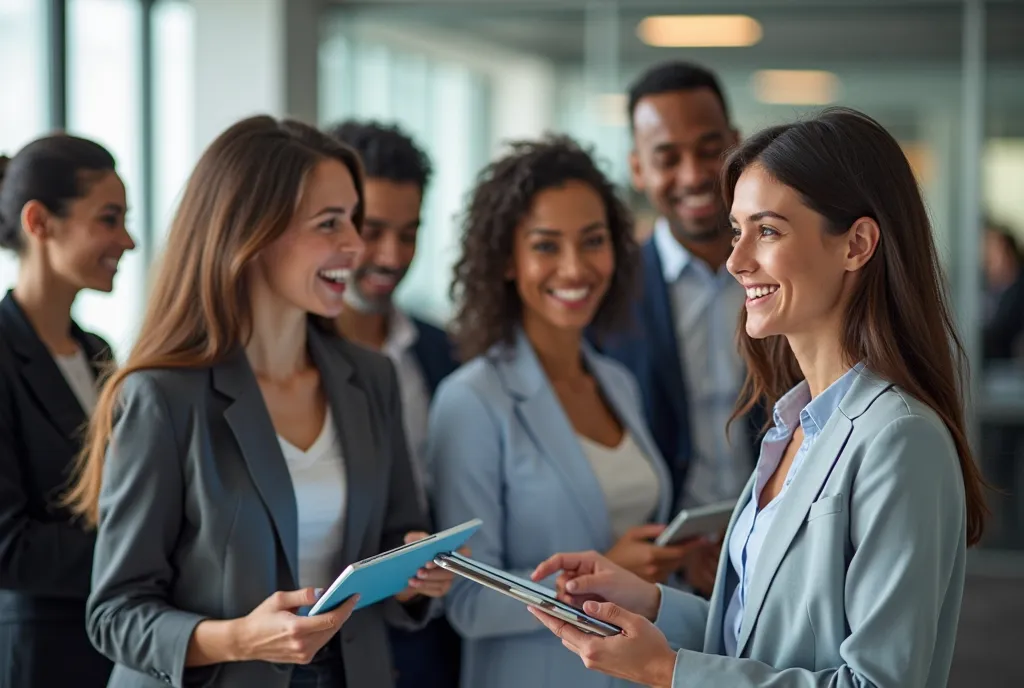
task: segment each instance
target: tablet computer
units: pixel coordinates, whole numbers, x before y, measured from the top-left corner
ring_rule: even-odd
[[[623,632],[621,628],[590,616],[583,611],[556,598],[555,591],[533,582],[513,575],[456,553],[439,554],[434,560],[437,565],[484,586],[513,598],[527,605],[536,607],[546,613],[569,623],[584,632],[605,637],[613,636]]]
[[[327,612],[339,606],[352,595],[361,595],[355,609],[363,608],[403,591],[420,568],[433,561],[438,554],[451,552],[461,547],[482,524],[481,520],[475,519],[415,542],[410,543],[349,565],[309,610],[308,616]]]
[[[677,543],[692,537],[717,535],[727,527],[736,504],[736,500],[730,500],[700,507],[681,510],[661,534],[655,540],[655,544],[659,546],[665,546]]]

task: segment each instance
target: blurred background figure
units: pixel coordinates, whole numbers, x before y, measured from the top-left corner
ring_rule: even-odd
[[[986,362],[995,359],[1010,359],[1024,355],[1024,341],[1020,338],[1024,330],[1024,254],[1016,237],[1008,228],[989,222],[985,228],[982,252],[984,275],[984,304],[983,351]]]
[[[83,429],[97,403],[98,379],[114,364],[108,344],[100,337],[81,328],[71,317],[72,305],[81,290],[112,291],[120,258],[135,245],[125,226],[126,194],[113,157],[104,147],[88,139],[59,135],[41,138],[25,146],[12,160],[0,160],[0,246],[17,256],[19,269],[16,285],[0,302],[0,686],[7,688],[38,688],[71,684],[88,688],[104,687],[113,665],[90,645],[83,623],[89,590],[95,537],[59,502],[83,443]]]
[[[335,321],[340,333],[351,341],[386,354],[395,364],[402,400],[403,419],[412,463],[426,509],[429,473],[424,464],[428,407],[440,381],[456,367],[447,335],[443,331],[400,310],[393,302],[394,293],[407,273],[415,257],[424,194],[432,172],[430,161],[422,150],[399,128],[375,122],[347,121],[329,128],[327,132],[353,149],[360,155],[365,175],[364,188],[363,252],[349,280],[341,313]],[[443,616],[416,633],[390,628],[399,688],[453,688],[458,685],[460,640]]]

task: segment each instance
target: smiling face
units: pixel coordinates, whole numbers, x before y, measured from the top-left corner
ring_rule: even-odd
[[[523,323],[527,330],[537,327],[582,331],[593,319],[610,285],[615,268],[615,255],[608,225],[607,212],[600,196],[590,185],[577,181],[570,181],[563,186],[543,190],[535,196],[530,211],[515,231],[512,262],[508,275],[515,280],[517,291],[523,303]]]
[[[87,189],[85,195],[70,202],[63,218],[48,212],[36,201],[25,215],[33,229],[29,231],[32,250],[40,250],[53,273],[75,289],[91,289],[104,292],[111,292],[119,261],[124,253],[136,246],[125,228],[126,202],[125,186],[114,171],[82,173],[83,188]]]
[[[345,299],[360,312],[384,313],[390,311],[393,293],[407,272],[415,255],[423,193],[417,184],[408,182],[394,182],[386,179],[370,178],[365,181],[365,215],[362,237],[365,247],[359,264],[354,273]]]
[[[264,280],[273,294],[299,310],[330,318],[336,317],[342,309],[344,291],[363,245],[353,222],[353,215],[360,200],[351,174],[340,161],[329,159],[319,163],[308,176],[294,216],[286,231],[263,251],[255,266],[257,278]]]
[[[730,127],[718,96],[708,87],[646,96],[639,100],[633,117],[634,135],[634,150],[630,158],[633,185],[636,190],[643,192],[659,214],[667,219],[676,237],[681,241],[706,242],[722,237],[727,228],[725,208],[718,190],[718,177],[723,165],[723,153],[738,140],[736,132]]]
[[[730,218],[734,236],[734,249],[727,263],[728,269],[746,289],[746,333],[755,340],[775,335],[793,336],[826,332],[838,337],[847,301],[855,284],[858,270],[870,259],[878,240],[878,227],[873,220],[862,218],[843,234],[827,232],[825,218],[806,206],[796,191],[776,181],[756,163],[744,170],[736,184]]]

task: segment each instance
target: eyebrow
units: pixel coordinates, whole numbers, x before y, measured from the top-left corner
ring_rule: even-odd
[[[789,222],[788,218],[780,214],[773,211],[765,210],[748,216],[747,221],[750,222],[757,222],[767,218],[777,219],[785,222]],[[729,218],[730,222],[737,222],[736,218],[730,213]]]
[[[725,140],[725,135],[721,132],[714,131],[704,133],[697,138],[692,145],[700,145],[710,143],[717,143]],[[669,152],[686,145],[684,143],[675,141],[667,141],[658,144],[654,147],[655,152]]]
[[[540,227],[536,228],[531,228],[528,233],[529,235],[536,234],[547,236],[559,236],[563,234],[562,230]],[[605,228],[607,224],[603,221],[597,221],[583,227],[579,231],[584,234],[593,232]]]
[[[112,211],[116,212],[125,213],[127,212],[127,208],[119,204],[113,203],[108,203],[101,207],[100,212]]]
[[[370,216],[364,217],[364,224],[368,225],[372,225],[380,227],[387,227],[391,225],[386,219]],[[422,224],[422,220],[419,216],[398,227],[398,229],[408,229],[417,228]]]
[[[338,206],[327,206],[322,208],[317,212],[310,216],[313,217],[317,217],[321,215],[328,214],[345,214],[348,212],[345,208]]]

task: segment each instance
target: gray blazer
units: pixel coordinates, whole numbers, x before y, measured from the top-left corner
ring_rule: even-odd
[[[607,551],[614,543],[608,508],[597,477],[527,337],[520,331],[513,346],[497,345],[486,355],[469,362],[441,383],[431,411],[427,458],[433,468],[435,507],[439,527],[449,527],[478,516],[484,523],[469,542],[475,559],[526,578],[539,563],[556,552],[589,549]],[[614,688],[624,683],[589,671],[531,616],[523,604],[469,581],[456,579],[444,605],[453,627],[464,636],[462,684],[466,688],[563,688]],[[584,361],[619,420],[626,427],[658,476],[659,498],[652,520],[663,523],[670,513],[670,481],[665,466],[645,424],[637,385],[631,374],[618,363],[583,346]],[[543,582],[553,588],[553,579]]]
[[[723,656],[723,615],[738,580],[724,547],[711,602],[664,587],[658,625],[672,644],[679,648],[673,687],[862,687],[939,688],[947,684],[964,586],[966,551],[966,510],[962,475],[952,437],[934,410],[866,370],[859,376],[817,439],[777,512],[752,577],[738,641],[739,658]],[[727,539],[752,490],[749,483],[734,513]]]
[[[244,617],[274,591],[296,589],[298,551],[297,510],[290,476],[254,375],[242,351],[224,362],[207,369],[142,371],[127,377],[104,472],[91,592],[87,607],[87,629],[94,646],[117,663],[109,685],[113,688],[155,688],[162,685],[279,688],[288,686],[292,667],[259,662],[232,663],[189,669],[183,666],[192,629],[202,620]],[[406,531],[427,529],[427,520],[418,502],[406,446],[395,369],[386,358],[309,327],[309,347],[341,437],[348,485],[345,534],[338,568],[401,543]],[[424,602],[406,607],[392,599],[356,612],[332,642],[340,642],[349,686],[392,686],[392,665],[384,622],[413,630],[426,621],[429,605]]]

